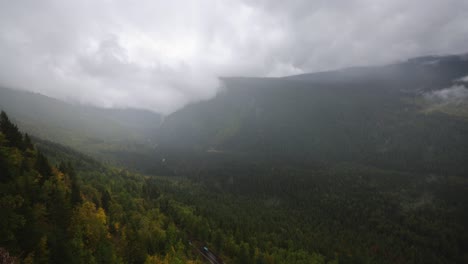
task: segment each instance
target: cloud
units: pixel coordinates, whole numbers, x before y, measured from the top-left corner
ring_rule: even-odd
[[[218,76],[279,76],[358,65],[381,64],[419,55],[457,53],[465,52],[468,41],[468,2],[463,0],[419,0],[415,1],[353,0],[321,1],[297,0],[288,1],[268,0],[219,1],[211,0],[166,1],[94,0],[71,1],[55,0],[18,0],[14,1],[0,1],[0,83],[10,87],[30,90],[66,100],[108,107],[138,107],[168,114],[188,103],[209,98],[215,95],[219,86]]]
[[[468,88],[462,85],[454,85],[450,87],[432,92],[426,95],[426,98],[434,100],[447,102],[448,101],[455,101],[468,99]]]
[[[463,77],[462,77],[456,80],[456,81],[463,82],[468,82],[468,75]]]

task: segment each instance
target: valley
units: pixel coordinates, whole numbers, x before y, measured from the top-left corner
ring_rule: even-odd
[[[41,95],[4,88],[0,88],[0,106],[2,113],[0,141],[1,200],[0,247],[7,249],[10,255],[26,263],[207,263],[390,263],[465,263],[468,259],[468,162],[468,117],[465,112],[467,84],[459,79],[468,75],[468,60],[462,55],[417,58],[390,65],[358,68],[277,78],[222,78],[223,88],[213,99],[193,103],[166,116],[139,109],[107,109],[67,103]],[[206,246],[210,253],[202,252]]]

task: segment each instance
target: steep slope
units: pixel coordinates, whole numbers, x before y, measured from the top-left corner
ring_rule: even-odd
[[[224,78],[225,90],[212,100],[191,105],[171,115],[165,119],[160,132],[160,151],[165,152],[190,151],[222,155],[237,154],[258,155],[264,158],[278,160],[335,162],[340,161],[356,162],[407,170],[436,171],[440,172],[448,170],[454,173],[465,173],[468,169],[463,157],[468,156],[468,123],[465,117],[441,111],[426,111],[434,104],[426,98],[429,93],[452,86],[458,78],[468,75],[468,60],[461,56],[413,59],[403,63],[380,67],[352,69],[326,73],[295,76],[286,78]]]
[[[123,170],[106,166],[70,148],[43,140],[30,140],[29,136],[23,135],[15,124],[11,123],[7,115],[2,111],[0,115],[0,213],[0,255],[1,263],[192,263],[202,263],[198,254],[192,254],[193,249],[186,241],[187,231],[175,226],[174,215],[166,213],[181,210],[191,210],[188,206],[179,202],[176,209],[163,212],[160,204],[176,203],[169,198],[161,199],[161,194],[155,178],[152,182],[146,177]]]
[[[106,109],[87,106],[70,104],[42,95],[29,92],[0,88],[0,109],[6,110],[22,129],[37,136],[77,148],[88,153],[100,153],[112,146],[116,147],[127,144],[138,143],[145,143],[154,138],[155,132],[161,121],[161,116],[148,111],[132,109]]]
[[[466,263],[467,257],[467,191],[468,121],[459,106],[466,103],[466,83],[459,78],[468,75],[465,58],[459,57],[453,62],[464,69],[449,75],[443,72],[451,72],[451,62],[431,73],[430,81],[420,76],[409,81],[402,77],[384,81],[367,74],[347,81],[331,78],[327,81],[299,80],[288,78],[225,78],[225,90],[212,100],[191,105],[167,117],[162,124],[157,144],[133,145],[120,142],[117,152],[111,141],[103,141],[100,150],[126,165],[155,174],[174,174],[181,177],[143,176],[103,165],[66,147],[33,138],[37,147],[49,160],[41,158],[14,126],[9,126],[0,133],[0,176],[9,175],[0,185],[1,211],[9,215],[0,219],[0,254],[5,247],[13,256],[61,263],[70,259],[84,262],[166,263],[201,262],[198,251],[205,245],[228,263]],[[81,200],[74,207],[60,208],[71,203],[73,189],[68,165],[70,160],[76,170]],[[65,161],[64,165],[42,173],[37,165],[39,159],[49,164]],[[123,123],[138,128],[147,118],[136,114]],[[49,133],[64,134],[51,129],[57,111],[50,111],[51,120],[41,117]],[[435,67],[421,58],[413,67]],[[72,216],[73,222],[59,216],[64,212]],[[102,126],[112,118],[106,113]],[[401,73],[410,72],[403,62]],[[43,175],[50,175],[40,184]],[[97,114],[84,119],[101,117]]]
[[[173,174],[184,161],[196,164],[206,157],[212,160],[254,160],[308,163],[320,162],[329,163],[346,161],[398,169],[441,173],[447,170],[452,173],[463,174],[468,168],[464,161],[467,151],[468,97],[458,95],[465,94],[467,83],[459,79],[468,75],[468,60],[466,55],[455,56],[422,57],[391,65],[355,68],[319,73],[306,74],[281,78],[223,78],[224,88],[214,99],[190,105],[162,119],[159,115],[145,111],[128,109],[103,109],[69,104],[37,94],[4,89],[0,89],[0,107],[8,111],[23,129],[41,137],[73,147],[92,155],[150,173]]]
[[[104,165],[81,153],[59,144],[35,138],[32,142],[28,136],[23,135],[3,111],[0,116],[0,210],[2,214],[0,221],[0,256],[3,263],[185,263],[199,264],[211,262],[216,251],[217,263],[264,263],[325,263],[325,257],[313,249],[306,251],[298,249],[287,249],[278,242],[260,247],[246,242],[251,239],[238,234],[233,238],[233,224],[218,226],[216,218],[199,212],[200,205],[185,201],[187,195],[197,194],[206,195],[199,187],[186,180],[144,176]],[[205,202],[213,203],[212,198],[205,197]],[[201,252],[210,246],[209,254]]]

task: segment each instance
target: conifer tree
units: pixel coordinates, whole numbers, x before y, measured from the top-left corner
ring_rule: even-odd
[[[26,149],[28,149],[33,150],[34,148],[34,147],[30,138],[28,134],[26,133],[25,132],[24,138],[24,142],[23,142],[25,150]]]
[[[21,133],[16,125],[12,123],[7,115],[3,110],[0,114],[0,130],[5,136],[5,137],[8,141],[6,146],[20,148],[18,149],[24,150],[23,138]]]
[[[41,185],[45,180],[49,179],[52,174],[52,169],[46,157],[40,152],[37,153],[36,164],[36,169],[41,175],[42,176],[40,181]]]

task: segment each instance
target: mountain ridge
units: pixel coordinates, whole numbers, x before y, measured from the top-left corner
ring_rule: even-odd
[[[434,167],[441,167],[458,164],[455,168],[466,168],[461,164],[464,153],[459,147],[450,156],[441,156],[444,145],[442,137],[453,137],[460,146],[464,146],[465,112],[457,110],[461,105],[457,99],[457,104],[434,101],[428,95],[449,88],[460,78],[468,75],[468,60],[461,55],[414,58],[401,63],[381,66],[347,69],[323,73],[275,78],[222,77],[223,86],[215,97],[209,100],[192,103],[165,117],[142,110],[88,109],[84,106],[71,106],[59,101],[53,101],[62,107],[50,107],[50,103],[36,103],[47,97],[31,96],[37,99],[24,100],[15,106],[4,96],[0,96],[0,105],[10,112],[13,118],[23,110],[30,117],[18,116],[19,126],[24,126],[28,132],[71,146],[90,154],[149,172],[167,171],[168,165],[161,162],[165,157],[178,157],[184,153],[195,153],[224,155],[235,153],[279,159],[309,161],[357,161],[374,165],[395,166],[395,162],[402,168],[407,165],[404,156],[428,172]],[[379,72],[381,77],[391,77],[391,81],[383,81],[368,72]],[[72,120],[69,127],[56,128],[68,119]],[[41,117],[47,117],[45,123],[38,123],[34,118]],[[440,62],[436,65],[427,63],[436,59]],[[0,89],[0,94],[5,94],[5,90]],[[81,107],[86,110],[75,111]],[[25,97],[31,94],[21,93]],[[56,133],[51,136],[48,131]]]

